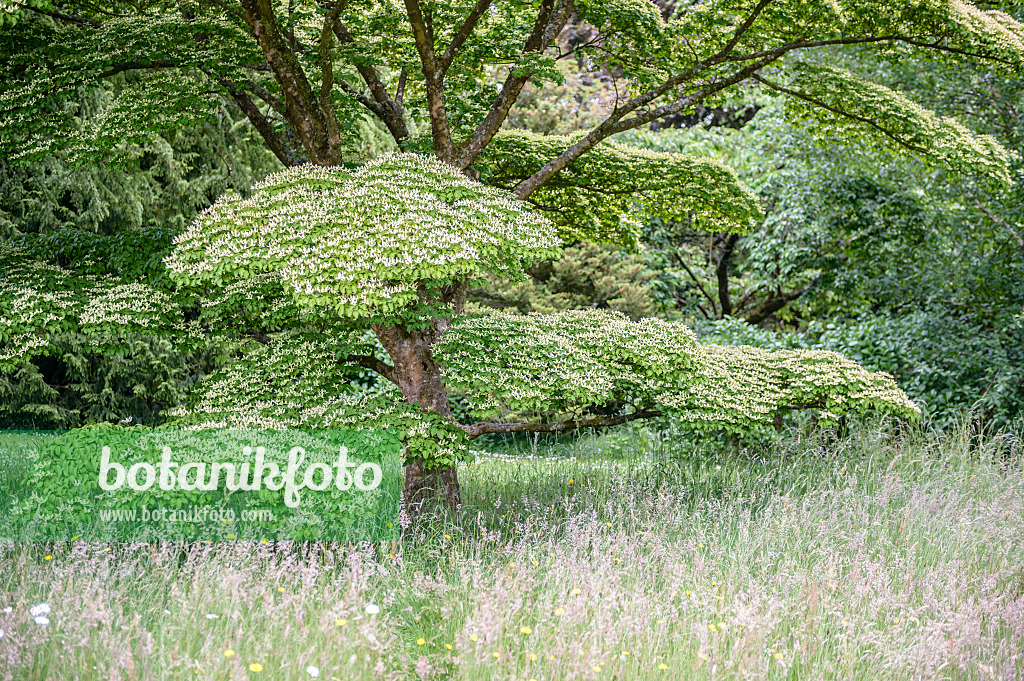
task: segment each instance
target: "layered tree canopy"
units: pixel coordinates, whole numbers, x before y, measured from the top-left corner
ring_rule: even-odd
[[[26,250],[0,244],[0,269],[4,274],[0,289],[0,370],[9,370],[40,354],[47,354],[51,337],[68,332],[85,334],[97,346],[115,346],[125,334],[153,332],[186,334],[186,326],[177,302],[166,293],[141,283],[125,283],[115,278],[84,275],[36,259]]]
[[[908,418],[920,414],[888,375],[872,373],[834,353],[806,351],[766,352],[748,347],[703,346],[685,325],[652,318],[633,323],[621,314],[595,310],[548,315],[499,313],[458,316],[460,302],[442,295],[470,277],[489,272],[518,274],[524,260],[546,254],[558,243],[552,223],[501,189],[484,188],[433,158],[402,154],[382,157],[352,173],[303,167],[271,176],[246,200],[227,196],[196,220],[167,261],[173,277],[182,283],[237,291],[238,282],[277,287],[281,297],[267,302],[272,310],[293,304],[304,322],[269,340],[239,364],[206,383],[195,404],[174,414],[176,422],[193,426],[401,428],[417,451],[446,464],[464,455],[467,440],[489,432],[557,432],[672,414],[698,428],[748,432],[771,427],[775,417],[791,409],[819,409],[827,416],[875,410]],[[403,380],[359,327],[425,323],[440,315],[457,316],[431,346],[449,396],[461,398],[468,419],[498,419],[465,423],[423,411],[401,399],[401,392],[385,382],[370,392],[351,390],[345,362],[372,367],[403,389]],[[558,415],[557,422],[536,422],[525,418],[538,413]],[[315,269],[315,278],[307,287],[295,273]],[[401,240],[407,233],[421,236],[405,244]],[[414,182],[413,170],[430,181]]]
[[[429,296],[487,272],[518,273],[524,260],[549,253],[558,242],[553,223],[504,191],[480,186],[433,158],[403,154],[383,157],[353,172],[304,166],[269,176],[246,200],[231,194],[215,204],[178,238],[167,263],[171,275],[181,286],[177,299],[150,285],[81,274],[36,260],[27,250],[7,249],[2,264],[10,275],[4,282],[3,358],[9,365],[46,351],[48,336],[70,330],[88,334],[95,344],[117,344],[126,333],[161,333],[181,343],[198,336],[198,325],[185,322],[186,290],[203,289],[201,323],[255,341],[244,353],[246,359],[205,382],[190,406],[173,413],[174,423],[191,427],[326,427],[393,428],[405,432],[413,453],[442,463],[464,456],[468,440],[487,432],[557,432],[672,414],[699,428],[746,432],[771,427],[775,417],[788,410],[814,408],[832,416],[871,410],[912,418],[918,410],[885,374],[873,374],[833,353],[802,351],[765,352],[750,347],[702,346],[685,325],[651,318],[636,322],[611,311],[571,311],[554,315],[496,313],[458,316],[433,347],[449,395],[462,399],[465,419],[497,419],[460,423],[402,400],[394,370],[375,338],[360,329],[395,323],[422,324],[440,314],[457,315],[456,300]],[[369,366],[388,379],[369,391],[354,389],[350,365]],[[558,415],[557,422],[509,421],[539,413]],[[432,174],[430,183],[412,181],[413,173]],[[310,270],[318,277],[305,286]]]
[[[193,427],[274,428],[393,428],[405,433],[413,453],[449,464],[465,456],[469,440],[486,433],[517,432],[565,433],[579,428],[608,426],[661,415],[673,416],[697,430],[748,433],[770,430],[776,417],[793,410],[816,409],[824,419],[874,412],[913,419],[921,414],[888,374],[871,372],[833,352],[802,350],[766,351],[747,346],[701,345],[685,325],[653,319],[633,323],[616,312],[574,311],[556,315],[493,313],[465,316],[453,323],[437,350],[451,396],[465,400],[467,423],[455,424],[406,402],[390,382],[370,391],[354,390],[342,360],[350,351],[367,351],[367,341],[356,336],[333,340],[311,340],[301,335],[285,334],[205,382],[193,403],[172,413],[172,424]],[[529,422],[528,417],[538,413],[559,417],[553,422]]]
[[[920,412],[887,374],[872,373],[835,353],[808,351],[767,352],[746,346],[728,347],[701,344],[685,325],[652,318],[633,323],[620,314],[593,310],[568,312],[556,315],[522,315],[499,313],[460,319],[445,336],[438,349],[449,387],[465,396],[476,412],[493,416],[551,410],[578,416],[597,408],[629,406],[630,416],[673,413],[700,429],[721,429],[747,433],[771,426],[775,416],[791,409],[820,409],[830,416],[876,410],[912,419]]]
[[[384,318],[398,314],[432,291],[437,293],[459,281],[489,273],[512,277],[522,276],[523,261],[553,255],[560,243],[551,222],[526,208],[508,193],[476,183],[436,158],[413,154],[387,154],[353,171],[302,166],[272,175],[255,187],[249,199],[230,197],[217,202],[175,240],[177,248],[167,262],[172,277],[180,284],[216,290],[250,280],[255,289],[267,284],[270,277],[301,310],[312,313],[321,308],[331,309],[343,318]]]

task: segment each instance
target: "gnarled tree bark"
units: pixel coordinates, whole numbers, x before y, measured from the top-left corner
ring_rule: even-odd
[[[453,422],[447,390],[440,366],[433,356],[433,348],[450,325],[449,316],[432,319],[426,328],[410,328],[400,325],[372,324],[372,329],[392,360],[393,367],[388,367],[386,377],[398,386],[407,402],[418,404],[426,411],[434,412]],[[439,506],[455,512],[460,504],[460,492],[456,466],[452,464],[443,465],[429,462],[419,457],[411,457],[406,460],[404,505],[409,514],[417,514],[432,506]],[[424,285],[420,284],[419,293],[422,303],[445,303],[456,316],[462,311],[468,293],[468,279],[461,279],[440,291],[440,295],[428,293]]]
[[[435,412],[451,420],[451,409],[444,380],[439,366],[433,357],[432,348],[444,330],[435,326],[424,330],[410,330],[400,326],[374,326],[374,332],[395,364],[391,374],[407,402],[419,404],[425,411]],[[457,470],[454,465],[434,465],[420,457],[409,457],[406,462],[404,505],[409,514],[418,514],[428,507],[439,506],[455,512],[461,502]]]

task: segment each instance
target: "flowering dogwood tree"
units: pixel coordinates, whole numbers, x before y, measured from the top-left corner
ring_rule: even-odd
[[[820,408],[832,414],[874,408],[907,415],[916,409],[885,375],[872,374],[832,353],[782,353],[701,346],[683,325],[589,311],[550,316],[462,315],[468,285],[481,274],[515,277],[528,261],[552,254],[562,241],[590,240],[636,248],[641,223],[655,216],[740,233],[756,221],[759,206],[727,167],[685,155],[642,152],[613,142],[612,135],[721,100],[742,87],[787,99],[791,116],[816,122],[823,135],[873,135],[881,145],[929,157],[948,168],[1008,182],[1007,153],[992,140],[836,65],[842,46],[876,49],[893,59],[915,56],[990,62],[996,69],[1019,70],[1024,52],[1024,28],[1005,14],[958,0],[840,2],[821,0],[710,0],[699,3],[567,0],[402,0],[153,0],[146,3],[32,0],[4,6],[0,147],[13,161],[60,155],[82,162],[117,159],[122,143],[146,139],[151,131],[199,120],[227,103],[242,111],[286,170],[259,184],[249,198],[224,197],[179,237],[167,264],[180,289],[203,298],[201,317],[186,314],[174,324],[182,335],[229,331],[258,343],[245,362],[206,385],[197,403],[175,417],[194,424],[371,425],[405,428],[408,443],[407,500],[436,495],[453,504],[459,499],[455,465],[468,439],[491,432],[561,432],[674,412],[698,427],[748,429],[763,426],[788,408]],[[109,335],[142,313],[170,314],[161,297],[120,287],[89,301],[92,283],[58,271],[23,268],[2,293],[19,302],[4,313],[23,352],[42,351],[46,329],[60,323]],[[538,136],[501,129],[527,82],[560,79],[556,61],[570,58],[592,70],[616,95],[598,124],[572,137]],[[111,112],[88,127],[70,126],[75,111],[52,105],[54,96],[116,78]],[[349,151],[366,118],[385,128],[395,151],[364,164]],[[378,373],[384,380],[376,393],[347,393],[337,367],[348,364]],[[79,293],[65,300],[44,285],[66,275]],[[456,418],[449,399],[457,394],[484,420]],[[522,418],[542,407],[565,416],[549,423]]]
[[[471,439],[487,433],[565,432],[581,427],[606,426],[673,413],[697,427],[748,431],[767,426],[785,409],[817,408],[835,414],[875,409],[908,417],[918,411],[886,374],[874,374],[832,352],[765,352],[754,349],[702,346],[686,326],[650,318],[636,324],[620,315],[593,310],[552,315],[462,314],[470,281],[487,273],[516,278],[530,260],[552,254],[560,243],[555,224],[502,190],[482,185],[433,157],[400,152],[380,157],[354,171],[305,165],[270,176],[247,198],[221,199],[178,238],[166,265],[183,289],[203,289],[212,328],[227,314],[266,347],[258,356],[206,386],[202,402],[178,413],[179,421],[194,426],[399,428],[407,433],[406,500],[422,499],[428,490],[455,504],[459,496],[455,465]],[[347,393],[337,367],[348,362],[377,372],[391,387],[368,393]],[[453,415],[450,396],[463,397],[472,417],[496,419],[461,423]],[[540,411],[562,415],[557,421],[509,420],[507,416]],[[386,353],[378,357],[363,331],[368,328]]]

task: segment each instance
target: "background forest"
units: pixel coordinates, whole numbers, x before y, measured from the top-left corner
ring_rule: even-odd
[[[774,348],[821,348],[839,351],[870,369],[890,372],[935,425],[949,426],[967,409],[985,424],[1000,427],[1019,422],[1024,406],[1024,96],[1020,81],[972,64],[895,63],[849,46],[842,54],[843,68],[903,91],[922,104],[992,136],[1012,152],[1013,187],[998,188],[871,145],[833,139],[827,126],[803,124],[786,115],[785,104],[759,88],[747,87],[714,105],[653,122],[648,129],[617,134],[620,143],[657,151],[682,151],[723,160],[758,194],[766,214],[756,230],[744,235],[708,232],[692,225],[652,220],[644,227],[642,253],[582,242],[566,244],[559,258],[532,265],[526,283],[487,282],[470,292],[471,305],[545,312],[583,308],[618,309],[634,319],[655,315],[688,322],[706,341]],[[88,158],[56,155],[34,160],[0,158],[0,237],[60,266],[170,288],[161,263],[175,235],[225,190],[245,194],[254,181],[281,167],[231,101],[207,122],[148,134],[144,139],[115,140]],[[166,339],[135,335],[117,349],[100,352],[71,332],[52,339],[52,353],[0,374],[0,426],[66,428],[101,421],[161,422],[165,411],[184,402],[200,378],[233,361],[237,348],[219,343],[182,355]],[[563,83],[530,84],[504,125],[543,135],[572,133],[595,123],[615,96],[605,70],[581,60],[560,63]],[[46,104],[72,113],[83,131],[107,115],[134,76],[128,73]],[[362,132],[347,158],[369,159],[394,147],[382,124],[367,117],[355,122]],[[52,21],[30,13],[22,21]],[[352,380],[371,382],[368,371]]]

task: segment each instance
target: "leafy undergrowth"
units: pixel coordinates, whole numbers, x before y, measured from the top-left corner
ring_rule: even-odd
[[[250,544],[210,545],[0,544],[0,679],[27,679],[390,679],[1016,679],[1024,675],[1024,461],[1020,440],[1008,435],[977,437],[966,428],[952,435],[900,434],[869,428],[836,443],[792,432],[770,447],[707,450],[675,434],[637,430],[564,444],[502,447],[460,470],[465,504],[462,517],[415,525],[398,542],[347,546]]]

